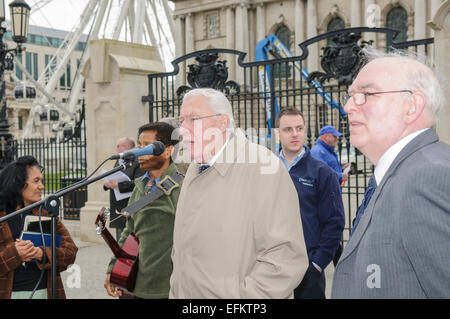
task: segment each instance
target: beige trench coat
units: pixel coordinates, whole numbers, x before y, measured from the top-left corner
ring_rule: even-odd
[[[198,173],[198,164],[194,163],[189,166],[181,191],[176,213],[172,254],[173,272],[170,281],[170,298],[288,298],[293,296],[292,292],[299,284],[308,266],[308,259],[303,234],[297,193],[289,174],[279,159],[268,149],[248,141],[242,131],[238,129],[215,164],[200,175]]]

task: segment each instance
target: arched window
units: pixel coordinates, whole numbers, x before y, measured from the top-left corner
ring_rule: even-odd
[[[275,33],[275,34],[286,47],[290,50],[291,45],[290,40],[291,36],[291,32],[288,27],[283,25],[279,27]],[[283,64],[275,64],[274,67],[274,74],[275,78],[288,77],[290,76],[289,68],[287,64],[285,63],[281,63]]]
[[[288,27],[284,26],[282,26],[278,28],[275,34],[285,46],[286,46],[289,50],[291,45],[290,42],[291,32]]]
[[[345,27],[345,24],[343,20],[341,18],[337,17],[335,18],[334,18],[328,23],[327,28],[327,32],[333,31],[346,28]]]
[[[386,27],[389,28],[399,30],[400,32],[394,41],[395,42],[402,42],[407,41],[407,30],[408,32],[407,19],[408,19],[407,12],[404,8],[400,7],[395,7],[388,12],[386,18]]]
[[[327,26],[327,32],[343,29],[345,28],[345,24],[344,20],[338,17],[331,19]],[[328,39],[327,42],[327,46],[334,46],[334,41],[333,43],[332,39]]]

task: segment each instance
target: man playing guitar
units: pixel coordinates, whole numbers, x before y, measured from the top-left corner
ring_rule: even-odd
[[[181,186],[181,181],[174,183],[169,192],[160,185],[177,174],[177,169],[171,158],[174,145],[179,141],[172,141],[171,137],[174,129],[170,124],[159,122],[145,124],[140,127],[138,133],[138,147],[144,147],[158,140],[164,144],[166,150],[160,155],[144,155],[138,157],[140,168],[146,172],[143,176],[135,179],[135,187],[128,203],[128,207],[121,210],[126,212],[129,207],[145,197],[149,198],[150,193],[163,189],[163,194],[141,208],[129,213],[126,219],[126,224],[118,243],[122,247],[130,235],[137,237],[139,244],[139,252],[138,257],[139,261],[135,285],[133,292],[135,298],[168,298],[169,290],[169,281],[172,270],[171,255],[173,240],[173,232],[175,213]],[[111,273],[117,260],[114,256],[110,261],[104,286],[108,294],[113,297],[119,297],[123,295],[124,289],[111,282]]]

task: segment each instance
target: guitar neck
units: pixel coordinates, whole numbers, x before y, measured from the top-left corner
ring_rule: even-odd
[[[121,258],[134,259],[135,257],[128,254],[122,249],[106,227],[102,230],[102,231],[101,235],[113,253],[116,258]]]

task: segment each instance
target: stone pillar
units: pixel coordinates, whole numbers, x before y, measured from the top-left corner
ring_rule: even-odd
[[[450,52],[450,0],[446,0],[441,5],[432,19],[428,24],[434,30],[435,38],[434,36],[435,62],[436,68],[441,75],[446,77],[447,81],[443,83],[445,92],[446,93],[447,103],[439,118],[439,121],[437,125],[437,131],[441,140],[449,144],[450,144],[450,126],[447,124],[450,123],[450,109],[448,103],[450,100],[450,85],[448,81],[448,76],[450,73],[450,63],[448,59],[448,52]]]
[[[194,20],[193,22],[194,17],[193,17],[192,13],[188,13],[185,18],[185,36],[186,42],[185,47],[186,55],[195,51],[194,36]]]
[[[255,57],[256,37],[256,29],[255,31],[256,23],[256,10],[254,10],[249,5],[247,10],[248,36],[248,43],[247,48],[248,60],[246,61],[254,61]]]
[[[297,56],[302,54],[300,47],[298,45],[304,41],[305,41],[305,37],[304,22],[305,17],[304,10],[305,10],[304,5],[302,0],[295,0],[295,55],[298,55]]]
[[[158,56],[156,47],[105,39],[90,41],[89,49],[90,56],[83,69],[83,75],[86,80],[86,124],[87,146],[87,171],[89,175],[103,161],[114,153],[117,139],[126,136],[136,139],[138,126],[149,122],[148,103],[141,102],[141,97],[149,94],[147,74],[164,72],[164,67]],[[102,238],[96,234],[94,223],[100,209],[104,206],[109,206],[109,192],[103,190],[103,180],[88,185],[88,201],[80,213],[80,228],[82,241],[103,242]],[[109,169],[113,167],[114,162],[110,161],[101,168]]]
[[[265,10],[265,6],[263,2],[256,4],[256,42],[260,41],[264,39],[266,35],[266,27]]]
[[[351,27],[360,27],[361,25],[361,18],[360,20],[361,14],[361,0],[352,0],[351,3],[351,14],[350,21]]]
[[[307,39],[317,36],[317,30],[318,22],[317,15],[316,0],[307,0]],[[309,54],[307,58],[307,69],[309,72],[318,71],[319,69],[319,43],[317,42],[308,46]]]
[[[414,5],[414,40],[422,39],[426,38],[426,1],[420,0],[415,0]]]
[[[418,40],[427,38],[426,37],[426,1],[420,0],[415,0],[414,5],[414,40]],[[424,46],[420,46],[418,49],[417,53],[421,54],[425,54]]]
[[[235,17],[235,30],[236,50],[241,51],[247,53],[245,61],[249,61],[248,52],[249,52],[249,37],[248,14],[248,5],[245,3],[241,3],[236,6]],[[236,80],[239,84],[243,84],[244,80],[244,76],[243,72],[236,72]]]
[[[178,15],[174,17],[175,21],[175,36],[174,34],[175,40],[175,59],[176,59],[186,54],[185,45],[185,15]],[[179,64],[180,71],[176,79],[176,87],[186,84],[186,66],[185,61]]]
[[[231,49],[235,49],[235,14],[234,10],[235,10],[234,6],[228,6],[226,9],[226,48]],[[234,80],[235,80],[236,74],[236,70],[237,58],[234,56],[228,60],[229,74],[229,79]]]

